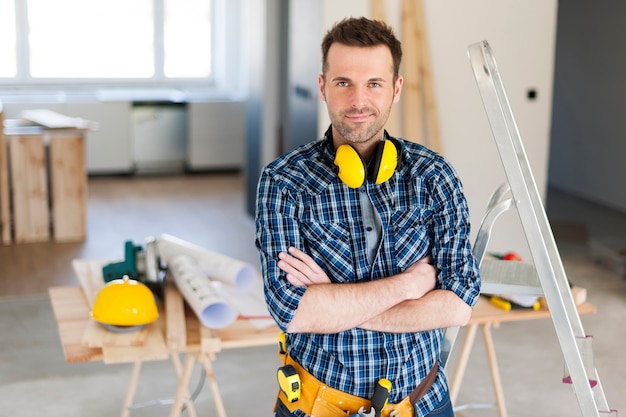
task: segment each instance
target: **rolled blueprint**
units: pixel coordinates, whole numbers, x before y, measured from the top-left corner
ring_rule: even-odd
[[[204,326],[215,329],[220,329],[226,327],[234,322],[238,316],[238,312],[220,295],[214,286],[221,284],[211,282],[195,260],[184,254],[175,256],[170,259],[168,264],[170,272],[183,296]]]
[[[168,263],[176,256],[181,254],[186,255],[198,262],[199,266],[211,279],[220,281],[228,285],[236,287],[240,291],[246,292],[255,287],[256,282],[259,278],[259,274],[255,267],[250,264],[244,262],[218,253],[212,252],[201,247],[167,234],[162,234],[157,240],[157,242],[161,259]]]

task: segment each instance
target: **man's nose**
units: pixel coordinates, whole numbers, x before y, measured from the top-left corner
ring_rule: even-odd
[[[355,86],[352,91],[351,100],[351,107],[359,109],[366,106],[367,100],[367,88],[360,86]]]

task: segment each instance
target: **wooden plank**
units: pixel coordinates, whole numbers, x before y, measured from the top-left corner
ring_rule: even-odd
[[[426,122],[425,124],[428,147],[438,153],[443,153],[440,135],[439,119],[436,102],[428,39],[427,32],[428,34],[423,0],[415,0],[415,9],[417,29],[421,32],[417,38],[419,41],[419,51],[421,55],[419,62],[420,68],[419,72],[421,76],[423,88],[423,106]]]
[[[171,280],[167,280],[165,287],[165,314],[166,340],[168,348],[172,351],[176,352],[183,351],[187,344],[185,309],[185,303],[182,295],[175,284]]]
[[[105,261],[95,260],[73,259],[72,266],[88,302],[88,306],[92,306],[99,291],[105,284],[102,275],[102,266],[109,262]]]
[[[423,87],[420,75],[421,62],[422,54],[420,50],[421,44],[420,38],[423,34],[417,25],[416,18],[416,5],[414,0],[403,0],[402,5],[402,39],[404,52],[403,56],[402,73],[404,78],[402,102],[403,108],[403,131],[404,137],[408,140],[418,143],[426,144],[425,135],[422,100],[423,94]]]
[[[43,135],[18,135],[9,137],[9,152],[12,183],[12,191],[13,213],[16,243],[40,242],[50,240],[50,223],[46,165],[45,143]]]
[[[89,307],[83,292],[80,287],[73,286],[69,287],[50,287],[48,291],[59,334],[67,363],[75,363],[89,361],[102,360],[102,349],[85,346],[82,342],[84,332],[90,321],[89,314]]]
[[[52,135],[50,139],[50,173],[52,200],[52,222],[53,240],[60,242],[73,242],[82,241],[86,238],[87,221],[87,181],[85,159],[85,141],[82,132],[69,132]]]
[[[20,117],[24,120],[31,122],[49,129],[98,129],[98,123],[76,117],[67,116],[47,109],[34,109],[32,110],[26,110],[21,112]]]
[[[148,338],[149,325],[135,331],[126,333],[118,333],[108,330],[94,320],[90,320],[90,321],[84,332],[82,341],[84,345],[91,347],[97,347],[101,348],[110,347],[122,347],[143,346]]]
[[[386,130],[389,131],[392,136],[403,136],[402,122],[401,118],[402,114],[398,106],[399,103],[395,103],[389,116],[389,118],[385,126]],[[376,20],[387,22],[386,0],[371,0],[371,14],[373,19]]]
[[[142,361],[152,361],[168,359],[169,355],[163,332],[164,325],[162,316],[154,322],[147,326],[148,330],[144,344],[141,346],[129,346],[125,347],[115,346],[106,346],[102,347],[103,357],[104,364],[123,363]]]
[[[219,331],[219,335],[222,349],[239,348],[277,344],[280,331],[277,325],[262,329],[257,329],[252,326],[247,319],[239,319],[229,326]]]
[[[550,318],[550,313],[548,309],[543,307],[537,310],[527,309],[515,309],[508,311],[502,309],[490,303],[486,297],[481,296],[473,310],[468,324],[501,323],[515,321],[521,321],[546,318]],[[576,307],[579,314],[590,314],[596,312],[596,307],[592,304],[586,302]]]
[[[373,19],[376,20],[382,21],[386,21],[386,7],[385,0],[371,0],[371,14]]]
[[[12,243],[11,230],[10,199],[9,176],[9,171],[7,153],[7,144],[3,129],[4,123],[4,115],[0,106],[0,243],[7,245]]]

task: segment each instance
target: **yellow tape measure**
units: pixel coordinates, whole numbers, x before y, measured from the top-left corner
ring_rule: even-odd
[[[295,368],[291,365],[286,365],[279,368],[277,372],[277,377],[279,386],[281,390],[284,394],[289,402],[294,402],[300,399],[301,391],[301,384],[299,376]]]

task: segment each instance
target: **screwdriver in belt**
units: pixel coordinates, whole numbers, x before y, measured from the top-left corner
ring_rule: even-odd
[[[392,386],[391,382],[387,379],[380,379],[377,383],[375,388],[374,393],[371,399],[371,408],[369,412],[364,412],[363,406],[360,408],[358,413],[348,417],[380,417],[382,410],[386,405],[388,401],[389,394]]]

